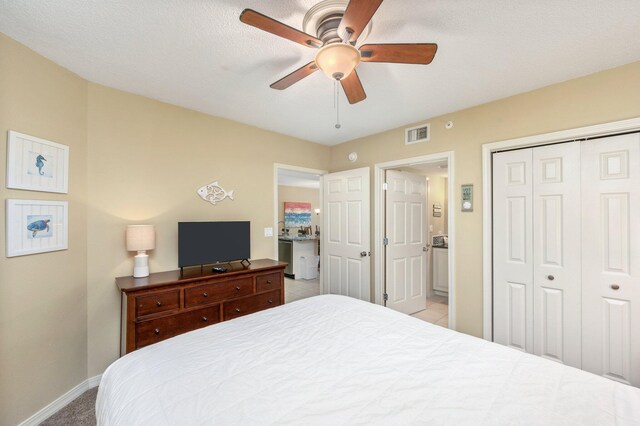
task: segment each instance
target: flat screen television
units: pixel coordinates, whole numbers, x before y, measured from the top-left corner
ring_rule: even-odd
[[[231,221],[227,222],[178,222],[178,235],[179,267],[183,267],[231,262],[250,258],[250,221]]]

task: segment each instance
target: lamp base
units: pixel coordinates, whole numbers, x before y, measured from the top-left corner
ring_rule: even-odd
[[[134,266],[133,277],[136,278],[146,277],[150,275],[148,263],[148,256],[145,251],[139,251],[137,255],[134,258]]]

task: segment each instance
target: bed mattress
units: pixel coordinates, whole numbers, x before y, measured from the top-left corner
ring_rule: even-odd
[[[337,424],[456,424],[623,425],[640,424],[640,390],[564,365],[427,323],[383,307],[343,296],[325,295],[306,299],[187,333],[130,353],[113,363],[103,375],[96,404],[98,425],[206,425]]]

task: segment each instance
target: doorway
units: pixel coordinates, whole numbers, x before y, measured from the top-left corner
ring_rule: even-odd
[[[325,171],[286,165],[276,164],[274,170],[274,220],[275,226],[273,235],[275,244],[276,259],[288,263],[285,273],[285,303],[287,303],[321,294],[321,280],[319,263],[322,216],[322,181],[321,177]]]
[[[375,186],[375,302],[435,324],[450,328],[455,328],[455,300],[454,257],[455,249],[453,210],[454,177],[453,170],[453,152],[436,154],[377,164],[374,172]]]

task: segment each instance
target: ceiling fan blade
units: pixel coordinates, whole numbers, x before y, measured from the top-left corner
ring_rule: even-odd
[[[308,47],[314,47],[318,48],[322,46],[322,41],[317,38],[312,36],[273,19],[251,9],[245,9],[240,16],[240,21],[246,24],[295,42]]]
[[[350,104],[354,104],[366,99],[366,94],[359,78],[355,69],[347,78],[340,80],[342,86],[348,99]]]
[[[338,29],[338,34],[344,42],[355,42],[369,22],[381,4],[383,0],[351,0],[347,6]]]
[[[289,87],[304,78],[317,71],[318,68],[314,61],[309,63],[289,74],[281,79],[270,85],[271,88],[279,90],[283,90]]]
[[[424,43],[420,44],[367,44],[360,47],[361,56],[361,60],[367,62],[384,62],[395,63],[418,64],[429,64],[433,59],[437,50],[437,44],[429,43]]]

